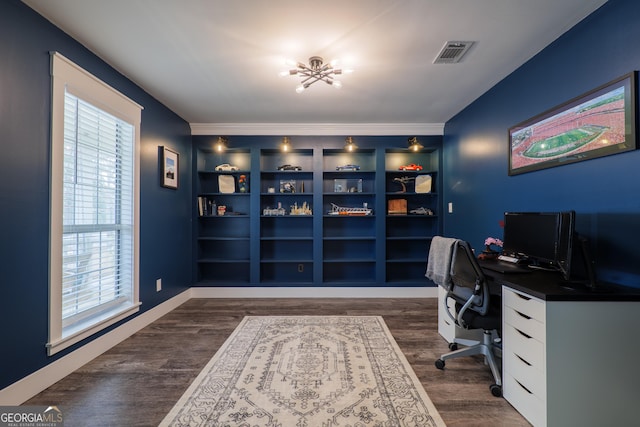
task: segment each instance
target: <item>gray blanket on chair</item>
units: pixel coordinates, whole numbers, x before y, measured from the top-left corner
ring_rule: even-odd
[[[448,287],[451,262],[451,253],[454,243],[459,239],[434,236],[432,239],[429,251],[427,268],[425,276],[439,286]]]

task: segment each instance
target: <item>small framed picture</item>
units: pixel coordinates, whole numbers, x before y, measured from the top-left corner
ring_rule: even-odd
[[[165,147],[162,147],[162,174],[161,185],[168,188],[177,189],[178,187],[179,165],[179,154]]]
[[[362,179],[334,179],[334,193],[357,192],[362,192]]]
[[[296,191],[296,180],[281,180],[280,183],[280,193],[295,193]]]

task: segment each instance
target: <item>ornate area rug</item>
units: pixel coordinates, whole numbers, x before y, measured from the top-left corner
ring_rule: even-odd
[[[290,427],[441,426],[445,425],[389,331],[382,317],[370,316],[250,316],[245,318],[201,372],[160,425],[165,426],[243,426]]]

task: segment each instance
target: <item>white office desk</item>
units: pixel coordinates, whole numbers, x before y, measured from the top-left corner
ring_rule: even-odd
[[[605,292],[566,289],[560,285],[560,278],[556,273],[502,274],[486,271],[493,284],[502,286],[503,306],[503,395],[507,401],[535,426],[585,427],[590,426],[640,426],[638,407],[640,403],[640,336],[640,290],[625,288],[610,288]]]

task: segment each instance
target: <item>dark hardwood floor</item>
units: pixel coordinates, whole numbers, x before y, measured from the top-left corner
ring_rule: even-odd
[[[161,421],[200,371],[246,315],[381,315],[448,426],[530,426],[503,398],[492,397],[489,387],[493,380],[489,369],[480,358],[465,358],[448,361],[444,371],[435,368],[434,361],[443,353],[448,351],[447,342],[437,334],[437,299],[192,299],[26,402],[25,405],[58,405],[63,411],[66,426],[155,426]]]

